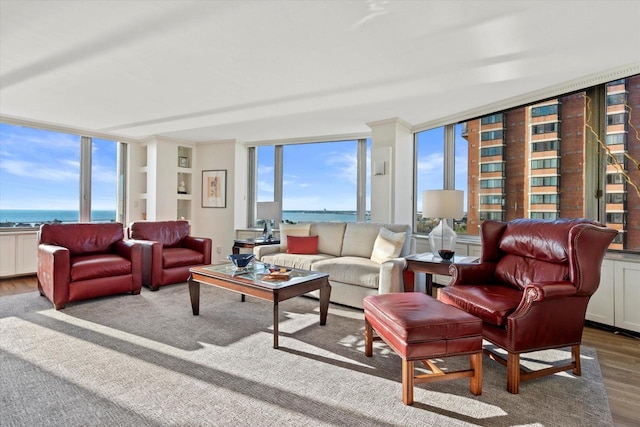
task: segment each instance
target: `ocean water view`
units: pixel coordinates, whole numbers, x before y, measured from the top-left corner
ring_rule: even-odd
[[[79,214],[78,210],[14,210],[0,209],[0,227],[18,227],[37,226],[44,223],[60,222],[65,223],[78,222]],[[101,222],[106,222],[115,221],[116,215],[115,210],[93,210],[91,214],[92,221]]]
[[[67,223],[78,222],[79,215],[78,211],[72,210],[14,210],[0,209],[0,227],[22,227],[37,226],[44,223],[60,222]],[[354,222],[358,219],[355,211],[312,211],[292,210],[292,211],[282,211],[283,221],[295,222],[303,222],[336,221]],[[92,213],[92,221],[101,222],[106,222],[115,221],[116,215],[115,210],[94,210]]]

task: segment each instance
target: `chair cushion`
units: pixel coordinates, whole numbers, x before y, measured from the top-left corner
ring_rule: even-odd
[[[579,218],[577,219],[560,219],[552,221],[529,219],[519,219],[511,221],[507,224],[499,245],[502,251],[511,254],[557,263],[567,263],[569,246],[568,238],[570,229],[578,224],[598,224],[589,220]]]
[[[42,224],[39,234],[39,243],[53,244],[67,248],[71,256],[75,256],[111,252],[111,246],[118,241],[124,240],[124,229],[122,223],[79,223],[75,224]]]
[[[380,265],[377,263],[367,258],[355,257],[340,257],[338,258],[331,258],[313,263],[312,270],[329,274],[330,281],[333,281],[355,285],[373,289],[378,289],[379,285]]]
[[[498,262],[495,272],[495,277],[501,282],[513,286],[518,289],[523,290],[529,283],[542,281],[547,282],[569,280],[569,269],[567,264],[561,264],[509,254],[507,254]]]
[[[495,284],[497,285],[471,286],[460,285],[458,286],[446,286],[440,289],[438,295],[438,299],[446,303],[457,307],[479,318],[484,322],[498,326],[505,326],[506,319],[518,306],[522,299],[523,291],[517,289],[513,287]]]
[[[374,243],[371,258],[371,260],[378,263],[382,263],[390,259],[398,257],[404,244],[406,237],[406,232],[395,233],[382,226]]]
[[[204,263],[204,255],[201,253],[190,249],[182,248],[165,248],[163,251],[163,268],[169,268],[194,265],[199,265]]]
[[[71,281],[76,281],[93,279],[131,274],[132,270],[132,266],[130,261],[115,254],[99,254],[95,255],[89,255],[72,257],[70,261],[71,265],[70,271]]]
[[[287,236],[287,253],[294,254],[318,254],[318,236],[310,236],[306,237],[298,236]]]
[[[133,222],[129,228],[129,235],[131,239],[144,240],[148,240],[162,243],[164,247],[180,247],[183,239],[189,235],[190,229],[188,221],[153,221],[145,222]]]

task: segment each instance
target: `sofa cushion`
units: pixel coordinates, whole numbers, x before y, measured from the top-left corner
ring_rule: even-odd
[[[318,235],[318,252],[334,256],[340,256],[342,249],[346,224],[345,222],[320,222],[318,223],[312,223],[311,226],[309,235]]]
[[[342,248],[341,256],[345,256],[360,257],[369,259],[371,257],[375,241],[383,224],[369,223],[347,223],[346,226]]]
[[[287,238],[287,253],[294,254],[318,254],[318,236],[300,237],[302,236],[293,236],[289,235]]]
[[[197,251],[185,248],[165,248],[162,253],[163,263],[163,268],[171,268],[185,266],[192,266],[204,263],[204,255]]]
[[[361,257],[344,257],[332,258],[320,261],[314,262],[312,266],[312,270],[329,274],[330,281],[335,281],[364,287],[374,289],[378,289],[379,285],[380,265],[370,259]]]
[[[375,241],[371,257],[371,260],[378,263],[382,263],[390,259],[398,257],[404,244],[406,237],[406,232],[394,233],[382,226]]]
[[[294,236],[301,236],[306,237],[310,235],[309,232],[311,224],[309,223],[301,223],[295,224],[281,223],[279,228],[280,238],[280,251],[286,253],[287,249],[287,236],[291,235]]]
[[[70,259],[70,269],[71,281],[87,280],[115,276],[119,276],[131,274],[132,270],[132,265],[130,261],[115,254],[99,254],[95,255],[77,256]]]
[[[148,240],[162,243],[164,247],[180,247],[183,239],[189,235],[190,227],[188,221],[153,221],[145,222],[133,222],[129,228],[129,236],[131,239],[144,240]]]
[[[275,265],[301,269],[306,270],[312,270],[312,264],[316,262],[331,258],[334,258],[329,255],[323,254],[307,255],[280,253],[263,255],[261,258],[261,262]]]
[[[528,284],[542,280],[547,282],[550,281],[561,281],[569,279],[569,269],[567,264],[560,264],[508,254],[501,258],[496,267],[494,275],[501,282],[513,286],[518,289],[524,289]]]
[[[504,326],[507,318],[518,306],[522,299],[523,292],[514,287],[497,285],[473,286],[446,286],[439,290],[438,299],[444,302],[455,306],[481,319],[486,323],[498,326]]]

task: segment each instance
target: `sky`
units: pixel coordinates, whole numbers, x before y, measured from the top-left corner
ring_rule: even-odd
[[[36,129],[0,123],[0,209],[79,210],[80,136]],[[117,144],[113,141],[93,139],[92,166],[92,210],[115,210],[116,204],[117,165],[116,160]]]

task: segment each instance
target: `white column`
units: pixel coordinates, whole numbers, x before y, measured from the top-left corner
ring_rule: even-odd
[[[367,124],[372,130],[371,175],[371,222],[409,224],[413,224],[413,202],[414,186],[413,173],[414,165],[413,158],[414,154],[413,133],[411,129],[411,125],[398,118],[393,118]]]

